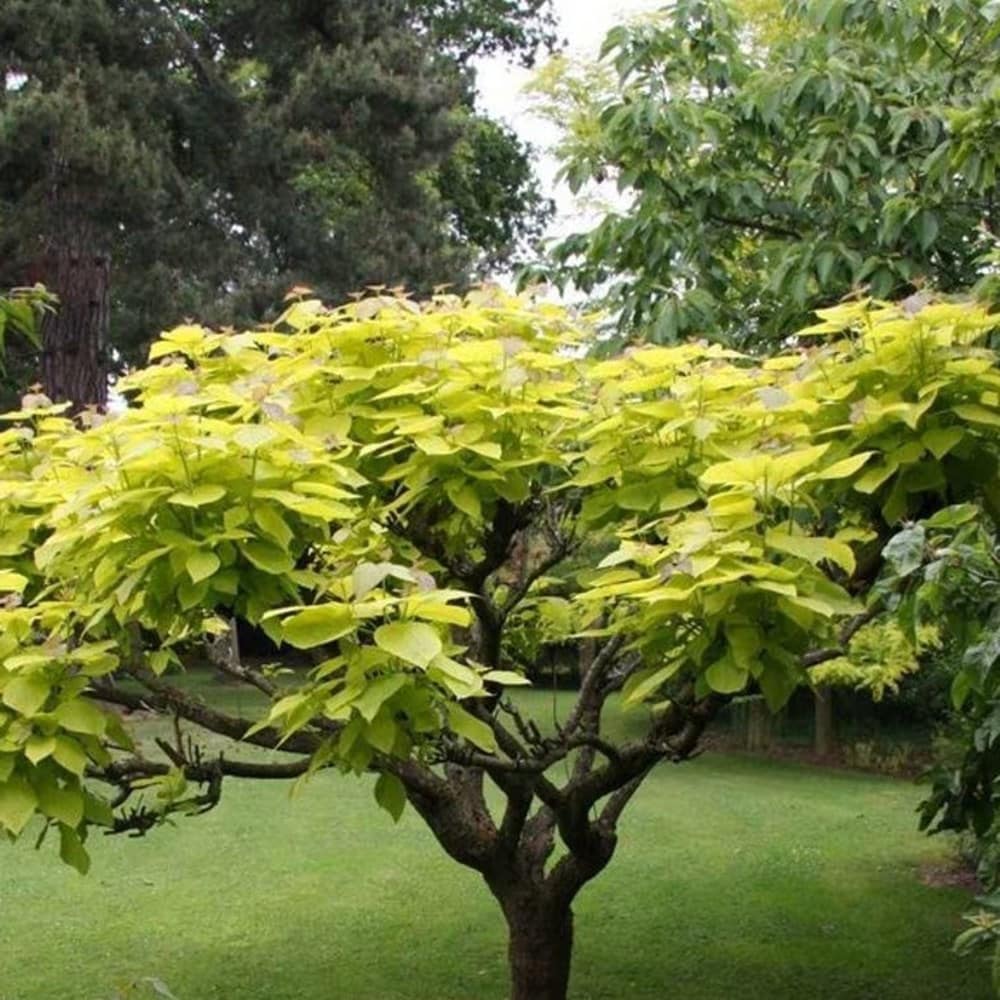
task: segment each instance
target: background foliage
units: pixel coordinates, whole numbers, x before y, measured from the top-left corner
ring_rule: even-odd
[[[996,5],[985,0],[908,0],[893,5],[872,0],[811,0],[738,6],[721,0],[681,0],[654,16],[610,32],[599,67],[556,63],[537,82],[540,106],[562,130],[563,173],[576,191],[597,180],[616,182],[621,199],[592,230],[569,237],[553,248],[549,264],[530,273],[591,291],[613,310],[623,337],[670,342],[689,334],[738,343],[775,343],[808,321],[811,312],[861,288],[878,297],[900,297],[928,284],[945,293],[972,286],[983,271],[982,256],[995,247],[997,180],[996,106],[1000,33]]]

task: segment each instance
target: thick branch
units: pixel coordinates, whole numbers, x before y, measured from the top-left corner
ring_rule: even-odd
[[[174,714],[203,728],[236,741],[297,754],[312,754],[321,746],[324,737],[314,732],[300,731],[287,736],[276,729],[270,727],[247,736],[247,732],[254,724],[253,720],[227,714],[210,707],[199,699],[167,683],[145,668],[133,666],[126,668],[126,672],[146,689],[146,693],[134,694],[122,690],[119,686],[103,683],[95,683],[92,688],[98,698],[132,708],[151,710],[160,714]]]
[[[276,763],[233,760],[222,756],[198,763],[188,763],[179,768],[190,781],[205,781],[210,773],[217,773],[227,777],[268,780],[288,780],[300,777],[308,770],[310,762],[305,759],[290,762]],[[139,757],[130,757],[117,760],[103,768],[90,768],[87,773],[89,777],[115,784],[119,784],[140,778],[167,775],[175,766],[165,761],[154,761]]]
[[[587,721],[592,723],[595,710],[599,712],[604,699],[602,682],[612,666],[625,641],[623,635],[615,635],[604,644],[593,660],[583,679],[578,697],[565,725],[565,733],[572,734]]]

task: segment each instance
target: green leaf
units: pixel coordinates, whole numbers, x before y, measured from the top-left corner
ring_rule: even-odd
[[[385,754],[391,754],[396,741],[397,726],[393,719],[386,713],[379,713],[365,728],[365,740],[375,749]]]
[[[765,542],[768,547],[805,560],[814,564],[826,560],[840,567],[849,576],[853,574],[856,566],[855,556],[850,546],[843,542],[834,539],[791,534],[781,529],[769,529],[765,536]]]
[[[922,566],[926,544],[926,532],[923,525],[915,525],[901,531],[891,538],[883,550],[883,556],[897,577],[905,577],[910,575]]]
[[[924,208],[919,214],[916,222],[918,238],[922,249],[926,250],[933,244],[937,237],[939,230],[939,225],[936,213]]]
[[[84,817],[84,799],[82,791],[77,787],[70,786],[62,788],[53,780],[36,783],[39,810],[46,815],[71,827],[77,827]]]
[[[453,481],[447,483],[445,489],[449,498],[456,507],[474,521],[478,522],[482,521],[482,510],[480,498],[474,487],[467,481]]]
[[[37,796],[29,783],[22,776],[14,775],[0,786],[0,824],[15,836],[19,835],[34,814],[37,804]]]
[[[834,463],[818,472],[810,474],[807,478],[811,481],[816,480],[833,480],[852,476],[862,467],[875,452],[871,451],[866,451]]]
[[[37,764],[41,761],[52,755],[56,747],[56,738],[52,736],[44,736],[36,733],[29,737],[24,748],[25,757],[33,764]]]
[[[957,711],[961,711],[965,702],[973,688],[973,678],[971,672],[967,670],[961,670],[954,676],[950,689],[950,697],[953,708]]]
[[[375,632],[374,637],[376,645],[395,656],[409,663],[425,668],[443,649],[440,637],[431,626],[417,622],[394,622],[379,627]]]
[[[731,655],[727,654],[709,666],[705,672],[705,679],[711,690],[724,694],[731,694],[742,690],[747,684],[749,673],[747,669],[737,664]]]
[[[18,593],[22,593],[27,585],[28,580],[24,575],[7,570],[0,570],[0,591],[5,591]]]
[[[428,674],[432,679],[446,687],[458,699],[479,695],[484,692],[483,680],[481,675],[469,667],[443,654],[438,654],[431,662],[428,668]]]
[[[40,674],[17,674],[4,686],[2,699],[5,704],[19,714],[28,717],[34,716],[41,710],[51,690],[50,685]]]
[[[740,624],[730,621],[725,623],[724,632],[729,648],[729,653],[733,661],[742,669],[750,670],[757,660],[762,646],[763,636],[756,626],[751,624]]]
[[[873,493],[887,481],[899,469],[895,461],[874,466],[868,469],[853,484],[857,491],[867,494]]]
[[[385,562],[378,563],[364,562],[356,566],[352,574],[353,587],[355,600],[361,601],[369,592],[377,587],[390,575],[392,564]]]
[[[512,671],[502,670],[491,670],[481,676],[484,681],[491,682],[507,686],[519,686],[530,685],[531,681],[523,675]]]
[[[791,674],[789,670],[779,664],[767,662],[757,679],[758,684],[769,708],[772,713],[780,711],[786,704],[798,686],[799,679]]]
[[[1000,413],[977,404],[962,404],[954,407],[953,411],[961,418],[972,422],[996,427],[1000,427]]]
[[[200,549],[193,552],[186,560],[186,569],[192,581],[198,583],[213,576],[220,567],[221,562],[214,552]]]
[[[492,730],[486,723],[472,715],[456,703],[449,702],[446,706],[449,727],[458,735],[464,738],[485,752],[494,753],[497,749],[494,735]]]
[[[86,875],[90,868],[90,858],[77,831],[65,825],[60,825],[60,856],[63,862],[73,867],[82,875]]]
[[[88,823],[106,827],[112,827],[114,823],[114,815],[110,804],[98,796],[84,789],[84,805],[85,817]]]
[[[956,528],[974,520],[982,514],[980,510],[975,504],[960,504],[944,508],[933,515],[924,522],[925,526],[929,528]]]
[[[293,533],[284,519],[274,508],[266,504],[256,504],[253,513],[254,520],[264,533],[282,549],[287,549],[292,541]]]
[[[88,762],[87,754],[76,740],[70,737],[60,734],[56,738],[52,756],[55,761],[67,771],[79,777],[83,775]]]
[[[92,736],[100,736],[104,734],[107,724],[107,719],[104,713],[90,702],[82,699],[74,699],[59,705],[53,714],[62,727],[69,731]]]
[[[288,553],[274,545],[257,540],[253,540],[245,543],[241,543],[239,547],[244,556],[257,568],[272,575],[281,575],[291,572],[294,568],[294,561]]]
[[[965,431],[959,427],[944,427],[926,431],[921,437],[921,441],[934,456],[939,460],[956,446],[965,435]]]
[[[168,497],[168,502],[175,505],[193,508],[198,508],[218,501],[226,495],[226,490],[218,484],[205,484],[188,491],[179,491]]]
[[[404,811],[407,799],[405,787],[400,779],[393,774],[382,772],[375,783],[375,796],[377,803],[391,815],[394,821],[398,822]]]
[[[622,695],[624,704],[629,705],[636,705],[645,700],[655,692],[678,671],[682,663],[681,659],[677,659],[664,666],[646,669],[630,677],[623,687]]]
[[[285,619],[281,625],[282,639],[298,649],[309,649],[336,640],[353,631],[356,627],[356,620],[351,607],[346,604],[328,603],[307,608]]]
[[[373,720],[385,702],[389,699],[408,683],[408,677],[402,673],[395,673],[379,677],[369,683],[361,694],[353,701],[353,705],[369,723]]]

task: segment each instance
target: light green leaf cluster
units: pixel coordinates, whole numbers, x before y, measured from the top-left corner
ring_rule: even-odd
[[[381,296],[336,309],[298,301],[270,328],[239,333],[180,326],[153,345],[150,364],[123,381],[129,409],[79,427],[42,399],[27,399],[0,437],[0,828],[17,838],[36,816],[59,827],[64,858],[83,867],[87,826],[111,822],[110,811],[80,782],[86,768],[107,765],[110,745],[128,745],[116,716],[95,703],[95,686],[113,672],[163,674],[231,617],[257,625],[284,648],[313,651],[315,667],[277,695],[253,730],[277,729],[286,740],[305,730],[320,742],[312,766],[380,771],[377,801],[397,816],[405,799],[388,763],[394,757],[434,761],[443,741],[466,743],[470,752],[495,753],[494,733],[476,706],[491,687],[522,681],[516,662],[478,663],[470,651],[477,600],[486,594],[525,631],[554,636],[621,634],[640,665],[625,681],[625,698],[638,701],[678,682],[723,695],[758,687],[775,707],[803,680],[801,653],[832,641],[843,618],[859,610],[852,582],[865,574],[884,525],[903,521],[928,501],[972,499],[995,481],[1000,391],[994,355],[978,344],[996,321],[966,304],[934,304],[919,310],[861,302],[825,312],[797,346],[766,361],[703,345],[639,348],[607,361],[588,352],[592,337],[563,310],[483,290],[465,299],[441,295],[425,305]],[[592,540],[556,588],[518,573],[513,552],[473,599],[458,582],[495,556],[497,525],[554,504]]]
[[[1000,381],[992,352],[977,345],[996,322],[983,312],[960,304],[930,304],[922,310],[858,303],[820,312],[821,322],[799,335],[800,347],[762,362],[714,346],[646,347],[594,365],[599,409],[587,433],[573,482],[588,489],[583,515],[595,524],[615,526],[620,542],[580,597],[595,611],[615,606],[609,631],[630,632],[649,664],[626,681],[625,698],[641,701],[674,677],[693,677],[699,693],[732,694],[754,683],[776,708],[805,677],[800,658],[808,649],[836,644],[840,620],[863,609],[852,596],[856,581],[872,578],[886,524],[898,524],[930,503],[993,494]]]

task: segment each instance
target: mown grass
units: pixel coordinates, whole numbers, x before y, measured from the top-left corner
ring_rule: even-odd
[[[0,1000],[105,1000],[121,984],[146,975],[160,977],[181,1000],[503,1000],[506,982],[503,920],[477,876],[445,858],[418,818],[409,811],[398,826],[372,805],[370,782],[324,774],[292,800],[285,785],[230,782],[216,811],[135,840],[97,837],[92,841],[94,866],[86,879],[58,865],[50,849],[4,848],[0,856]],[[948,952],[967,893],[921,885],[917,869],[946,848],[915,833],[916,787],[890,779],[710,754],[682,766],[664,766],[652,775],[624,819],[618,853],[607,872],[585,889],[577,904],[577,946],[571,995],[576,1000],[684,998],[688,1000],[984,1000],[990,996],[984,964],[955,958]],[[542,715],[552,712],[547,695],[526,695]],[[229,689],[224,696],[234,706],[252,707],[248,696]]]

